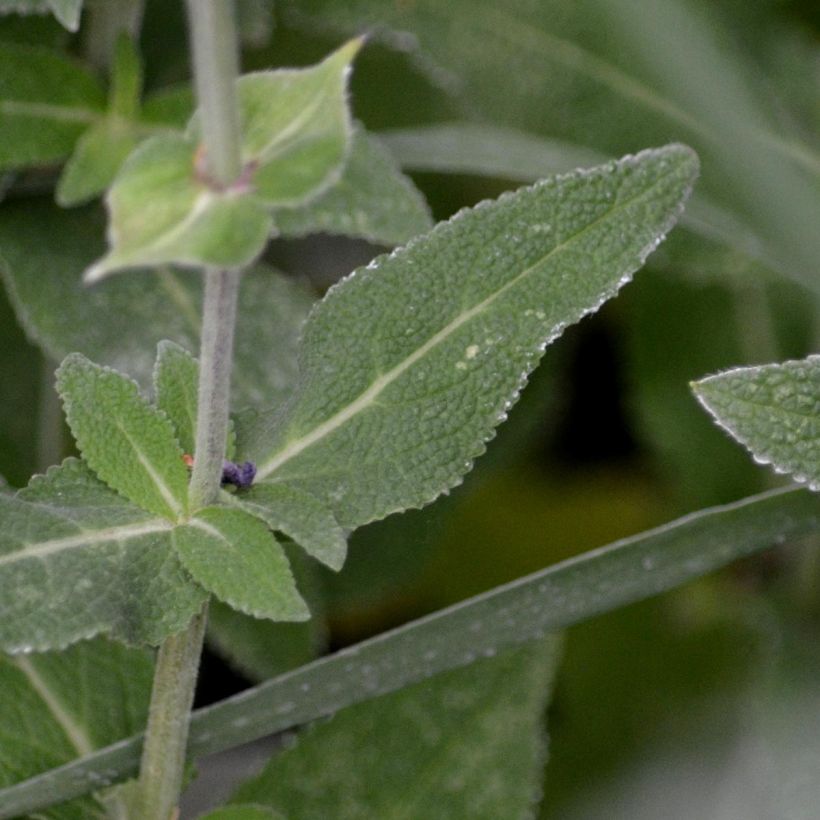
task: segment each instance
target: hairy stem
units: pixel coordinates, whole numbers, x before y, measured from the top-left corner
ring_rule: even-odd
[[[183,632],[167,639],[159,650],[138,790],[139,817],[143,820],[169,820],[174,814],[181,789],[190,714],[206,622],[206,607]],[[239,271],[207,270],[206,275],[201,341],[197,424],[194,465],[189,494],[194,509],[215,502],[218,498],[228,427],[230,375],[239,278]],[[229,185],[240,173],[238,113],[235,88],[238,71],[237,41],[232,0],[188,0],[194,74],[199,104],[207,172],[216,185]]]

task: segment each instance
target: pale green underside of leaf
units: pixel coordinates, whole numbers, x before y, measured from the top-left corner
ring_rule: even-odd
[[[301,621],[310,618],[310,612],[298,592],[285,553],[263,522],[241,509],[220,507],[208,507],[197,512],[188,523],[174,529],[172,536],[175,551],[184,567],[199,584],[231,607],[254,617],[280,621]]]
[[[141,730],[146,721],[153,665],[149,653],[101,639],[78,644],[62,652],[12,657],[0,656],[0,783],[4,786],[73,760]],[[103,808],[89,797],[50,809],[44,816],[52,820],[76,820],[103,816]]]
[[[148,271],[107,279],[88,289],[81,284],[82,270],[101,253],[102,220],[99,210],[64,211],[44,201],[19,203],[4,203],[0,216],[0,253],[5,283],[19,318],[32,340],[57,362],[74,350],[134,377],[146,391],[150,389],[156,346],[161,339],[169,339],[189,350],[199,350],[202,277],[194,272]],[[313,299],[305,288],[261,266],[243,274],[239,302],[232,389],[234,407],[278,404],[290,393],[296,380],[296,348],[300,329]],[[54,255],[52,237],[60,236],[60,255]]]
[[[388,131],[379,135],[402,166],[408,170],[486,175],[522,182],[532,182],[547,175],[565,172],[606,161],[606,156],[585,147],[506,128],[462,122]],[[696,190],[680,218],[680,225],[701,236],[718,242],[775,268],[778,263],[770,258],[756,234],[736,216]]]
[[[139,507],[174,521],[184,516],[188,508],[188,474],[170,421],[166,415],[149,404],[140,394],[136,383],[114,370],[96,365],[80,354],[71,354],[63,362],[57,372],[57,388],[64,403],[67,421],[84,459],[100,479]]]
[[[4,42],[0,54],[0,169],[10,169],[55,162],[63,159],[69,155],[76,140],[87,127],[98,120],[105,105],[104,93],[97,80],[88,70],[61,54],[44,49]]]
[[[0,0],[0,15],[12,13],[23,14],[40,14],[51,11],[63,26],[70,31],[74,32],[78,31],[83,0]]]
[[[301,488],[332,508],[342,526],[352,528],[408,507],[422,506],[458,483],[504,418],[545,347],[569,326],[616,294],[673,225],[697,173],[697,158],[685,147],[670,145],[594,169],[551,179],[462,212],[427,235],[353,273],[330,291],[306,323],[300,353],[300,385],[285,409],[264,413],[239,433],[240,455],[258,463],[257,482],[282,482]]]
[[[820,489],[820,356],[815,355],[802,360],[732,370],[695,382],[692,386],[696,396],[720,426],[746,447],[760,464],[769,464],[779,473],[788,474],[798,482],[807,483],[813,489]]]
[[[180,135],[168,134],[149,138],[134,151],[121,168],[107,196],[110,219],[108,235],[111,251],[85,271],[86,282],[94,282],[115,271],[126,268],[167,264],[237,268],[248,265],[263,249],[271,230],[272,218],[255,195],[241,190],[216,191],[197,178],[194,143]]]
[[[433,227],[432,219],[424,198],[409,179],[402,174],[394,160],[377,139],[359,128],[354,131],[350,153],[340,179],[316,199],[301,208],[278,210],[275,217],[276,229],[282,236],[303,236],[313,233],[322,232],[361,238],[384,245],[396,245],[406,242]]]
[[[344,707],[385,694],[444,671],[468,665],[488,651],[500,652],[604,612],[661,593],[715,570],[740,557],[816,532],[820,517],[820,499],[804,490],[780,490],[701,512],[546,569],[315,662],[193,715],[188,753],[194,758],[219,751],[332,714]],[[99,771],[112,780],[129,776],[138,766],[141,744],[139,737],[76,763],[0,792],[0,817],[10,817],[99,788]]]
[[[287,485],[267,484],[257,484],[240,495],[230,497],[231,501],[266,522],[271,529],[281,532],[301,546],[306,552],[332,569],[339,570],[343,566],[347,551],[346,536],[329,509],[309,493]]]
[[[104,119],[96,125],[92,125],[78,140],[71,155],[62,172],[56,190],[56,200],[61,206],[66,207],[82,204],[101,194],[109,185],[124,161],[138,143],[139,138],[132,127],[114,120]]]
[[[256,195],[270,207],[303,205],[340,178],[351,135],[351,125],[346,96],[346,88],[351,62],[361,46],[361,40],[350,41],[317,65],[306,69],[285,69],[244,75],[238,82],[242,142],[241,149],[243,164],[253,166],[253,184]]]
[[[277,809],[291,820],[325,817],[337,820],[414,820],[418,818],[447,818],[451,820],[491,820],[528,817],[540,793],[544,760],[543,715],[557,661],[559,640],[553,639],[479,662],[393,694],[351,707],[336,715],[331,722],[318,724],[300,735],[296,745],[274,756],[261,774],[239,788],[233,800],[238,803],[259,803]]]
[[[199,363],[185,348],[163,339],[159,344],[153,376],[155,403],[158,409],[165,413],[173,425],[176,438],[183,452],[187,454],[194,454],[198,402]],[[232,458],[235,445],[235,437],[233,425],[230,421],[226,446],[226,458]]]
[[[51,468],[46,476],[35,476],[28,487],[13,496],[0,496],[3,524],[0,539],[0,648],[9,651],[58,649],[102,632],[127,642],[157,644],[169,634],[184,627],[204,600],[204,592],[190,581],[171,550],[169,523],[131,504],[97,480],[83,463],[70,458],[60,468]]]

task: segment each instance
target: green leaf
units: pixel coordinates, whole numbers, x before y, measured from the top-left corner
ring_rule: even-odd
[[[19,319],[31,337],[56,361],[77,350],[95,361],[129,373],[146,391],[150,389],[156,346],[161,339],[169,339],[189,350],[199,350],[202,283],[199,273],[164,270],[111,278],[90,289],[82,286],[81,271],[101,252],[102,216],[98,208],[66,212],[44,198],[4,203],[0,213],[0,251],[3,277]],[[314,297],[304,286],[260,265],[243,274],[239,300],[232,389],[234,407],[280,403],[292,391],[297,372],[295,353],[300,330]],[[55,254],[52,237],[61,236],[59,254]]]
[[[298,592],[285,553],[263,523],[242,510],[219,507],[208,507],[199,511],[185,524],[174,529],[172,537],[175,550],[184,567],[199,584],[235,609],[258,618],[288,621],[308,620],[310,613]]]
[[[4,786],[76,759],[137,732],[144,727],[147,716],[153,665],[149,653],[101,639],[78,644],[64,652],[0,657],[0,725],[4,726],[0,738],[0,783]],[[96,799],[84,798],[50,810],[45,816],[54,820],[73,820],[103,816],[103,808]]]
[[[296,745],[274,756],[262,773],[240,787],[234,798],[237,803],[259,803],[278,810],[292,820],[333,816],[337,820],[365,820],[369,818],[444,818],[469,820],[528,817],[540,795],[545,753],[542,720],[557,660],[559,642],[553,639],[439,676],[396,693],[354,706],[337,714],[331,722],[318,724],[300,736]]]
[[[809,484],[811,489],[820,491],[820,356],[811,356],[804,360],[730,370],[704,379],[692,385],[695,395],[721,426],[748,449],[759,464],[770,464],[779,473],[789,474],[796,481]]]
[[[80,354],[71,354],[63,362],[57,372],[58,391],[63,399],[68,423],[84,459],[100,478],[113,489],[144,509],[172,520],[179,520],[188,510],[188,475],[169,419],[141,397],[136,383],[113,370],[94,364]]]
[[[240,805],[228,806],[217,809],[202,816],[201,820],[284,820],[283,816],[277,812],[263,806],[247,804]]]
[[[238,84],[242,139],[242,164],[251,170],[254,193],[270,207],[301,205],[314,198],[340,177],[349,145],[351,128],[346,96],[346,85],[352,61],[361,46],[361,39],[355,39],[346,44],[317,65],[306,69],[287,69],[249,74],[241,77]],[[193,124],[196,133],[196,119]]]
[[[307,492],[285,485],[270,484],[252,486],[247,492],[231,497],[232,501],[253,515],[263,520],[272,529],[281,532],[301,546],[306,552],[332,569],[339,570],[343,566],[347,551],[345,532],[339,525],[330,510]]]
[[[102,632],[132,643],[158,644],[164,637],[183,628],[205,600],[203,591],[192,584],[174,555],[170,543],[171,524],[135,506],[97,480],[83,463],[71,458],[44,476],[35,476],[28,487],[13,496],[0,495],[0,514],[3,524],[0,540],[0,646],[4,651],[44,650],[60,648]]]
[[[84,0],[0,0],[0,14],[16,13],[21,14],[39,14],[50,10],[63,26],[71,32],[75,32],[79,29],[80,17]]]
[[[60,53],[41,48],[17,45],[5,42],[0,50],[0,169],[22,168],[60,161],[70,154],[77,138],[90,126],[101,118],[105,103],[104,93],[94,76],[85,68]]]
[[[377,139],[360,128],[354,131],[351,150],[341,178],[317,199],[300,208],[279,210],[275,217],[277,229],[282,236],[303,236],[311,233],[322,232],[363,238],[384,245],[397,245],[431,229],[433,225],[429,210],[423,197],[410,180],[401,173],[394,160]]]
[[[335,713],[341,708],[396,690],[441,672],[469,665],[484,653],[501,651],[625,605],[654,596],[713,571],[741,557],[816,532],[820,518],[820,502],[816,495],[801,489],[771,491],[730,505],[701,511],[642,534],[581,555],[336,653],[192,715],[189,751],[192,757],[213,753]],[[101,771],[108,782],[133,774],[139,762],[141,738],[134,738],[74,764],[0,791],[0,817],[11,817],[99,788]]]
[[[697,173],[697,158],[685,147],[671,145],[597,168],[547,180],[461,213],[426,236],[352,274],[329,292],[305,325],[300,356],[302,382],[287,408],[264,414],[239,435],[240,455],[258,463],[257,482],[284,482],[306,490],[332,508],[342,526],[352,528],[408,507],[422,506],[459,482],[510,408],[544,348],[568,326],[613,297],[673,225]]]
[[[56,189],[56,200],[63,208],[85,203],[102,193],[110,184],[125,159],[140,140],[130,125],[119,120],[106,118],[91,127],[77,140],[73,153],[64,167]]]
[[[242,267],[250,263],[265,248],[273,219],[255,195],[244,184],[219,190],[208,185],[196,167],[194,143],[181,135],[169,134],[150,138],[138,147],[123,165],[107,195],[107,203],[110,213],[109,236],[110,252],[85,271],[85,280],[90,283],[123,268],[175,263],[189,266]]]

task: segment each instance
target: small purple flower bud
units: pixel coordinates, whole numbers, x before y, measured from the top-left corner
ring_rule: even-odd
[[[239,489],[246,489],[251,486],[256,474],[256,465],[249,461],[239,464],[226,460],[223,463],[223,470],[221,482],[223,486],[231,484],[235,486]]]

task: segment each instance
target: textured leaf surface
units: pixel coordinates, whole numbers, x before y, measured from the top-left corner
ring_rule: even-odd
[[[249,74],[240,78],[238,85],[242,140],[241,153],[244,166],[252,169],[253,186],[258,197],[270,206],[299,205],[314,197],[339,178],[349,144],[351,128],[346,96],[346,85],[351,63],[362,43],[358,39],[349,42],[317,65],[306,69],[287,69]]]
[[[358,128],[354,133],[351,150],[341,178],[316,200],[301,208],[279,210],[275,218],[277,230],[284,236],[303,236],[311,233],[322,232],[362,238],[384,245],[399,245],[432,228],[433,224],[426,202],[411,180],[402,174],[392,157],[375,137]]]
[[[165,636],[184,627],[201,604],[205,594],[190,581],[171,550],[169,523],[131,504],[97,480],[83,463],[71,458],[58,468],[52,468],[46,476],[35,476],[28,487],[13,496],[0,495],[0,514],[3,524],[0,541],[0,645],[5,651],[44,650],[62,647],[103,632],[131,643],[159,643]]]
[[[247,492],[233,499],[244,509],[266,522],[273,530],[280,531],[301,546],[306,552],[336,571],[344,564],[347,549],[345,534],[330,511],[314,497],[308,493],[286,485],[269,484],[253,486]]]
[[[72,354],[64,360],[57,372],[57,386],[64,403],[68,423],[86,462],[104,482],[142,508],[172,520],[178,520],[188,509],[188,477],[170,420],[141,397],[136,383],[113,370],[94,364],[80,354]]]
[[[82,286],[81,271],[101,253],[102,218],[99,209],[85,209],[68,212],[45,201],[30,200],[23,203],[5,203],[0,211],[0,248],[4,279],[20,320],[29,334],[56,362],[75,351],[135,377],[146,391],[150,388],[157,342],[167,338],[190,350],[199,350],[201,277],[196,273],[165,270],[109,278],[90,288]],[[291,391],[296,379],[296,349],[299,333],[313,298],[304,287],[262,266],[244,273],[240,291],[232,390],[234,407],[279,404]],[[60,236],[60,254],[55,256],[52,237]]]
[[[240,438],[240,454],[258,463],[257,482],[287,482],[308,491],[333,508],[341,525],[352,528],[404,508],[422,506],[459,482],[505,415],[545,347],[570,324],[596,309],[626,283],[675,221],[697,172],[697,158],[685,147],[668,146],[590,170],[548,180],[461,213],[426,236],[354,273],[330,291],[305,326],[300,356],[301,384],[287,408],[260,416]]]
[[[56,189],[56,199],[59,204],[65,207],[81,204],[88,201],[102,193],[110,184],[123,162],[138,142],[138,137],[133,129],[116,120],[105,119],[89,128],[77,141],[72,154],[64,168]]]
[[[188,753],[194,757],[219,751],[335,713],[339,709],[398,689],[438,673],[468,665],[488,651],[498,652],[627,604],[659,594],[715,570],[739,558],[815,532],[820,520],[820,500],[804,490],[781,490],[745,499],[741,502],[698,512],[656,529],[566,561],[339,652],[193,715]],[[132,774],[138,766],[141,744],[138,737],[77,763],[0,792],[0,817],[10,817],[99,788],[99,771],[105,771],[112,780]]]
[[[88,126],[100,118],[105,102],[102,88],[90,72],[61,54],[44,49],[4,42],[0,54],[0,168],[19,168],[58,161],[69,155],[76,140]]]
[[[197,416],[199,367],[197,360],[183,348],[171,342],[163,341],[158,344],[157,358],[154,371],[154,385],[155,405],[166,415],[173,425],[177,440],[183,452],[187,454],[194,454]]]
[[[146,721],[153,665],[148,653],[101,639],[78,644],[62,652],[12,657],[0,656],[0,723],[0,784],[7,785],[82,756],[141,730]],[[43,815],[51,820],[75,820],[103,816],[102,808],[94,799],[85,798],[52,809]]]
[[[173,533],[173,543],[181,562],[196,581],[230,606],[254,617],[288,621],[306,620],[311,614],[298,592],[285,553],[263,523],[242,510],[219,507],[210,507],[199,511],[187,524],[176,528]]]
[[[758,463],[772,465],[777,472],[791,475],[797,482],[807,482],[812,489],[820,489],[820,356],[811,356],[804,360],[731,370],[702,380],[693,384],[696,396],[722,427],[749,449]]]
[[[236,802],[259,803],[275,808],[293,820],[326,817],[342,820],[366,820],[370,818],[478,818],[525,817],[531,812],[540,792],[545,751],[542,720],[558,655],[557,641],[553,640],[482,661],[396,693],[344,710],[328,723],[316,725],[301,736],[296,746],[276,755],[258,777],[240,787],[235,796]]]
[[[85,280],[92,282],[122,268],[174,263],[192,266],[241,267],[250,263],[263,249],[271,229],[272,218],[254,195],[243,185],[221,191],[207,185],[196,169],[195,144],[182,136],[169,134],[153,137],[138,147],[122,167],[107,196],[110,217],[109,234],[110,252],[86,271]]]

